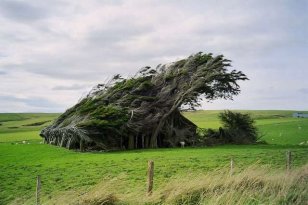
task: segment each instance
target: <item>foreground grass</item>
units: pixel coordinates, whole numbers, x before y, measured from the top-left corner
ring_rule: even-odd
[[[255,165],[240,172],[233,176],[229,176],[228,172],[220,170],[218,171],[199,176],[193,176],[172,180],[161,192],[157,194],[160,202],[164,204],[207,204],[211,205],[220,204],[297,204],[306,204],[308,201],[308,192],[307,188],[308,182],[308,167],[307,165],[289,173],[282,171],[273,171],[267,168],[260,168]]]
[[[42,176],[42,195],[47,199],[51,198],[58,192],[62,192],[70,190],[85,190],[101,181],[118,177],[122,175],[127,176],[121,180],[126,186],[118,186],[118,190],[131,191],[139,187],[140,192],[145,193],[146,188],[145,184],[146,180],[147,160],[152,159],[155,163],[155,192],[159,186],[161,186],[166,183],[173,177],[190,173],[208,173],[229,165],[231,155],[235,160],[236,166],[238,170],[243,169],[248,166],[257,162],[261,165],[266,165],[272,169],[283,170],[285,167],[285,150],[292,150],[294,157],[293,166],[298,167],[307,163],[308,149],[304,146],[277,146],[273,145],[225,146],[206,148],[165,149],[147,150],[140,150],[120,152],[104,153],[81,153],[68,150],[50,145],[40,144],[33,142],[29,144],[16,144],[0,143],[1,155],[0,153],[1,161],[0,169],[5,171],[0,172],[0,179],[1,187],[5,187],[0,193],[0,200],[4,204],[18,198],[26,204],[27,199],[34,197],[36,178],[37,174]]]
[[[274,171],[265,166],[261,167],[255,164],[230,176],[229,171],[226,167],[213,172],[201,173],[192,173],[184,175],[178,175],[169,179],[168,183],[162,184],[153,192],[151,196],[146,195],[143,189],[139,185],[129,189],[119,190],[119,186],[124,187],[129,187],[128,180],[126,175],[122,175],[116,178],[102,181],[93,187],[85,191],[79,190],[63,192],[48,199],[44,198],[44,204],[90,205],[107,204],[111,205],[114,204],[172,204],[180,205],[201,204],[215,205],[236,204],[285,204],[300,205],[307,204],[308,200],[308,165],[296,169],[288,172],[282,170]],[[31,204],[31,199],[27,203]],[[19,202],[16,199],[14,203]]]

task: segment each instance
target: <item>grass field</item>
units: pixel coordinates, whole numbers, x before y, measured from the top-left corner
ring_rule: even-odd
[[[249,111],[256,120],[260,132],[264,134],[263,139],[267,141],[269,145],[232,145],[198,148],[142,150],[103,153],[99,152],[89,153],[82,153],[44,144],[41,144],[41,140],[38,135],[40,129],[49,124],[58,114],[0,114],[0,204],[34,204],[36,176],[41,174],[42,180],[42,201],[52,204],[54,199],[68,193],[79,194],[84,193],[95,185],[103,181],[116,180],[116,192],[125,195],[128,199],[136,202],[136,196],[144,195],[146,188],[146,178],[147,160],[152,159],[155,163],[155,178],[154,195],[172,179],[190,174],[198,175],[224,169],[229,165],[230,157],[235,159],[236,173],[254,164],[260,167],[266,167],[271,170],[285,170],[285,151],[290,149],[293,153],[293,167],[299,167],[307,164],[308,148],[306,141],[308,140],[308,119],[298,119],[290,117],[293,111]],[[184,114],[199,126],[215,128],[220,127],[216,115],[221,111],[199,111]],[[62,204],[58,200],[55,204]]]
[[[59,114],[47,114],[25,113],[21,114],[13,113],[2,113],[0,116],[0,142],[11,142],[29,140],[40,140],[39,131],[44,127],[50,124]]]

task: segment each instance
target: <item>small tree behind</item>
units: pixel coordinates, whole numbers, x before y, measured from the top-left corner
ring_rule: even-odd
[[[202,145],[233,144],[249,144],[256,143],[258,139],[258,131],[255,125],[254,119],[248,114],[247,114],[226,110],[218,116],[223,126],[218,129],[204,129],[200,128],[198,129],[199,143]]]
[[[225,136],[222,136],[227,142],[228,143],[245,144],[256,143],[258,134],[254,119],[248,114],[241,113],[237,112],[234,112],[227,110],[222,113],[219,114],[219,119],[221,120],[223,127],[224,132],[220,132],[220,133]]]

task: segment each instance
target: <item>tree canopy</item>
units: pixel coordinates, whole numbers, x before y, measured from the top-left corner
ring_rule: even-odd
[[[91,90],[89,94],[74,106],[65,112],[50,126],[41,131],[41,136],[49,143],[69,148],[114,150],[119,149],[149,148],[177,146],[179,142],[184,141],[188,144],[193,144],[196,136],[196,125],[180,114],[183,107],[193,109],[199,105],[201,99],[211,101],[219,98],[230,99],[241,92],[238,81],[249,79],[241,71],[229,70],[231,60],[225,59],[223,55],[214,56],[210,53],[208,54],[200,52],[185,59],[163,65],[158,65],[156,69],[144,66],[135,76],[126,79],[117,74],[109,81],[104,84],[100,84]]]

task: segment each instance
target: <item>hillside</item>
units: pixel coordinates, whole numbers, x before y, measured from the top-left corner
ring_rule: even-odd
[[[10,142],[14,141],[33,140],[37,140],[41,139],[38,134],[39,134],[40,130],[50,124],[55,118],[59,116],[59,114],[39,113],[0,113],[0,142]]]

